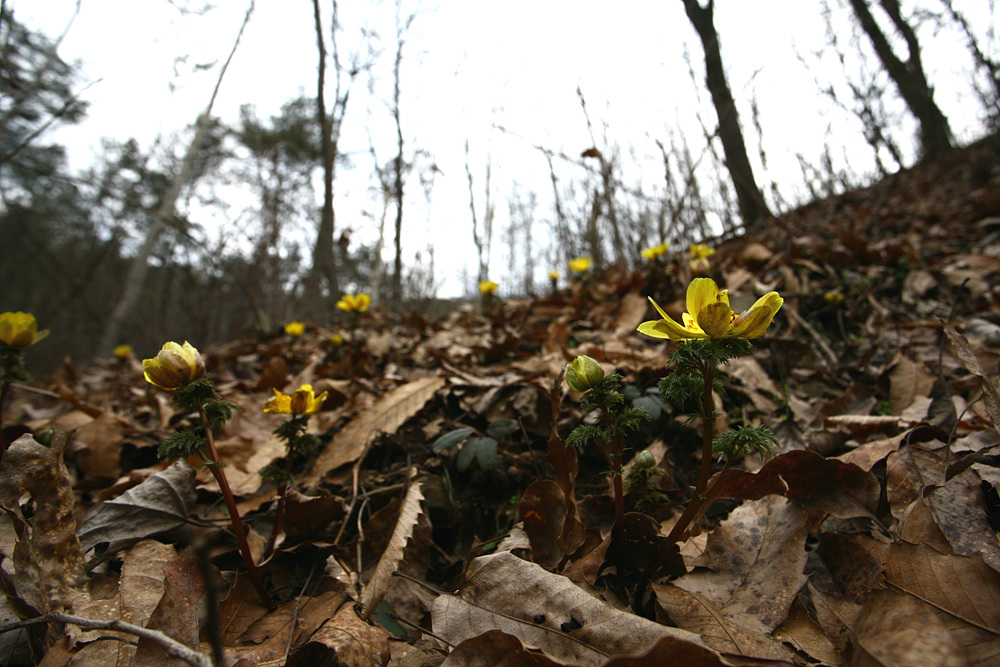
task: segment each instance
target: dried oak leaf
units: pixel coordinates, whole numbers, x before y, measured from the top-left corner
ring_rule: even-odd
[[[306,487],[312,487],[319,483],[326,475],[345,465],[355,462],[365,451],[370,441],[380,434],[392,434],[411,417],[421,410],[437,391],[445,385],[445,378],[433,376],[423,378],[400,386],[391,391],[362,412],[338,432],[320,454],[302,484]]]

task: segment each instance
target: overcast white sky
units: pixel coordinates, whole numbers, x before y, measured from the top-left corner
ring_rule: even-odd
[[[637,0],[612,4],[604,0],[513,0],[503,3],[439,0],[421,2],[404,51],[402,118],[406,142],[431,154],[442,172],[436,181],[430,210],[409,211],[404,261],[437,238],[437,269],[444,296],[460,293],[464,266],[474,275],[475,255],[469,218],[464,143],[470,141],[474,176],[482,178],[488,153],[492,159],[498,201],[498,225],[503,225],[511,182],[540,193],[539,221],[548,217],[549,174],[543,157],[522,140],[490,130],[494,122],[555,151],[577,155],[591,144],[575,88],[583,89],[594,124],[608,123],[610,140],[619,145],[636,178],[662,183],[662,160],[653,139],[667,140],[668,132],[684,132],[698,151],[703,144],[696,114],[715,124],[707,93],[692,84],[683,55],[689,51],[700,84],[703,78],[702,50],[678,0]],[[101,137],[137,138],[144,146],[193,122],[205,105],[249,3],[226,0],[203,15],[184,15],[166,0],[80,0],[80,11],[59,49],[63,59],[82,61],[85,80],[95,82],[83,95],[90,103],[88,119],[54,136],[71,147],[74,168],[87,166]],[[757,95],[770,171],[757,174],[763,186],[775,180],[790,199],[801,192],[796,152],[817,159],[829,130],[857,174],[871,170],[872,163],[855,118],[830,106],[815,87],[814,76],[842,85],[844,73],[829,56],[820,64],[809,55],[826,41],[819,0],[717,0],[715,15],[729,77],[747,133],[748,148],[753,155],[758,138],[749,126],[749,98]],[[240,104],[256,104],[260,118],[275,113],[290,97],[315,93],[316,47],[310,0],[257,0],[255,12],[221,89],[214,113],[235,122]],[[343,131],[342,148],[357,153],[356,169],[339,173],[336,188],[338,225],[354,227],[357,238],[373,239],[376,229],[362,211],[372,209],[365,195],[371,170],[366,158],[369,128],[384,161],[392,156],[393,129],[384,101],[391,84],[394,4],[341,0],[341,50],[353,49],[362,24],[379,32],[385,52],[377,68],[380,84],[375,98],[367,97],[363,80],[357,83]],[[956,35],[927,29],[920,34],[937,99],[962,141],[977,136],[981,109],[971,95],[968,54]],[[72,19],[77,0],[8,0],[20,21],[55,38]],[[990,0],[956,0],[984,36],[991,29]],[[506,262],[498,248],[491,277],[503,283]],[[811,73],[796,59],[799,52],[817,67]],[[415,206],[424,199],[415,182],[410,189]],[[847,14],[831,0],[842,27]],[[921,0],[922,6],[940,10],[938,0]],[[413,11],[415,0],[404,0],[404,14]],[[904,136],[912,135],[912,123],[904,118]],[[215,62],[217,66],[196,72],[196,65]]]

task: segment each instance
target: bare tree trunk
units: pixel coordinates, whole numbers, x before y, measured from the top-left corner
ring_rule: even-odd
[[[904,62],[893,52],[888,40],[875,20],[865,0],[849,0],[860,25],[869,38],[876,53],[911,112],[919,122],[922,151],[925,157],[937,155],[952,148],[952,135],[947,119],[933,100],[933,93],[927,81],[921,59],[920,47],[914,30],[902,17],[898,0],[880,0],[881,5],[890,18],[895,28],[904,39],[908,50],[908,59]]]
[[[474,182],[469,161],[469,146],[467,140],[465,144],[466,156],[465,166],[469,188],[470,205],[473,227],[473,240],[477,249],[478,261],[478,282],[489,280],[489,264],[492,240],[492,226],[496,208],[491,200],[491,160],[487,160],[485,183],[485,206],[483,224],[480,230],[474,195]]]
[[[400,73],[404,41],[403,36],[403,27],[399,24],[400,19],[399,14],[400,6],[397,1],[397,48],[395,58],[394,69],[393,116],[395,122],[397,135],[397,154],[394,161],[394,194],[396,201],[395,232],[395,249],[394,270],[392,282],[392,295],[396,304],[400,304],[403,298],[402,281],[402,243],[401,239],[403,215],[404,188],[403,179],[404,162],[403,158],[404,142],[401,128],[400,111]]]
[[[328,314],[329,308],[320,308],[321,298],[320,282],[325,279],[332,298],[339,298],[339,290],[333,244],[335,217],[333,203],[334,164],[336,152],[333,136],[333,120],[326,110],[325,94],[326,50],[320,13],[319,0],[313,0],[314,20],[319,54],[317,92],[317,115],[321,131],[321,151],[323,166],[324,197],[320,223],[312,259],[313,263],[312,268],[305,282],[305,313],[311,317]],[[337,6],[335,1],[333,7],[334,14],[333,23],[335,31],[337,18]]]
[[[158,240],[168,224],[172,224],[181,190],[190,178],[198,152],[210,125],[211,112],[223,79],[254,9],[254,0],[251,0],[240,29],[227,59],[222,68],[205,111],[198,118],[195,134],[185,153],[179,169],[156,214],[142,246],[133,260],[124,281],[123,292],[105,327],[98,352],[102,355],[108,354],[118,344],[121,330],[142,293],[148,271],[148,260]]]
[[[698,34],[704,50],[706,69],[706,81],[718,118],[719,128],[718,132],[723,148],[726,165],[733,183],[741,216],[745,225],[749,226],[772,216],[757,184],[749,161],[741,127],[734,101],[725,76],[718,36],[713,23],[714,0],[709,0],[704,8],[695,0],[682,0],[689,19]]]

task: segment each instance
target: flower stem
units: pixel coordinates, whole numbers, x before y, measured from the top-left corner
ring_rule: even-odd
[[[667,536],[665,552],[675,547],[694,518],[708,500],[708,483],[711,475],[712,459],[712,445],[714,437],[714,413],[713,388],[715,371],[713,367],[707,366],[703,368],[704,392],[701,402],[701,412],[703,433],[702,454],[698,480],[692,496],[687,506]]]
[[[280,483],[277,489],[278,496],[274,520],[270,537],[263,555],[263,559],[268,558],[273,552],[275,548],[277,538],[280,533],[285,513],[286,499],[286,494],[290,484],[284,483]],[[290,474],[292,469],[292,461],[293,453],[290,448],[286,459],[285,472]]]
[[[5,435],[3,431],[3,410],[6,404],[9,391],[9,382],[0,382],[0,457],[8,450],[8,443]]]
[[[269,609],[273,609],[274,605],[270,596],[265,589],[253,559],[243,523],[230,486],[224,471],[215,445],[214,438],[203,407],[199,405],[198,412],[204,426],[209,450],[209,469],[218,483],[227,508],[238,546],[252,584],[261,600]]]

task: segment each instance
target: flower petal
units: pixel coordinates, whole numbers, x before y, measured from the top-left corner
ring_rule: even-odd
[[[717,301],[706,306],[699,312],[697,318],[698,324],[708,337],[713,338],[721,338],[726,336],[732,322],[732,317],[733,313],[727,302]]]
[[[707,337],[700,330],[694,331],[687,329],[668,317],[661,320],[644,322],[636,329],[641,333],[658,338],[666,338],[672,340],[682,340]]]
[[[710,304],[718,301],[718,296],[720,292],[716,283],[712,278],[695,278],[688,287],[686,299],[687,312],[697,321],[702,310]]]
[[[763,335],[783,303],[783,298],[779,296],[777,292],[770,292],[762,297],[748,310],[742,313],[734,320],[731,328],[727,335],[731,337],[737,337],[745,339],[759,338]]]

